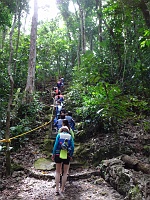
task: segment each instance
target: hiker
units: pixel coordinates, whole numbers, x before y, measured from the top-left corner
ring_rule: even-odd
[[[58,96],[58,94],[60,91],[58,87],[55,87],[54,91],[56,96],[57,94]]]
[[[62,126],[63,119],[65,119],[65,115],[59,115],[57,120],[54,125],[56,128],[57,126],[57,132]]]
[[[64,107],[63,107],[61,111],[60,110],[60,115],[66,115],[66,111]]]
[[[62,122],[62,126],[58,131],[58,133],[62,132],[63,127],[62,129],[62,127],[67,126],[70,134],[71,134],[71,135],[74,141],[74,133],[72,129],[71,129],[69,124],[68,121],[69,120],[64,119]],[[69,172],[70,164],[69,162],[69,167],[67,172],[67,176],[69,176]]]
[[[61,84],[62,89],[64,86],[64,78],[62,77],[60,78]]]
[[[67,126],[63,126],[61,132],[57,134],[55,142],[53,149],[52,157],[51,157],[54,162],[55,160],[56,166],[55,180],[56,184],[56,195],[59,195],[59,188],[60,176],[62,164],[63,162],[63,171],[62,182],[61,191],[63,194],[65,187],[65,186],[67,179],[67,173],[69,169],[69,164],[71,159],[72,161],[72,157],[74,152],[74,142],[72,137],[69,133],[68,134],[69,130]]]
[[[51,94],[53,98],[56,94],[57,87],[53,87]]]
[[[58,120],[58,116],[59,116],[62,109],[62,106],[60,101],[57,101],[56,106],[56,117]]]
[[[65,117],[65,119],[67,119],[72,130],[74,131],[75,129],[75,122],[73,118],[72,117],[72,113],[69,111],[68,111]]]
[[[58,95],[55,96],[55,101],[58,101],[59,100],[62,104],[64,100],[64,98],[60,91],[59,90]]]
[[[60,91],[61,88],[61,80],[58,80],[57,82],[57,86]]]
[[[74,133],[72,129],[70,127],[69,123],[67,119],[63,119],[62,123],[62,127],[58,130],[58,133],[60,133],[62,129],[63,126],[67,126],[69,130],[69,132],[74,140]]]

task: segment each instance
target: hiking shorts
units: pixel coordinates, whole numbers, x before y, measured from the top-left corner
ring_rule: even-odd
[[[70,157],[68,156],[67,155],[67,159],[62,159],[58,156],[60,155],[55,155],[55,160],[54,158],[56,164],[57,163],[62,163],[66,165],[69,165],[70,161]]]

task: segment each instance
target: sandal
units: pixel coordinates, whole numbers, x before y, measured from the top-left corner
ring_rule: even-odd
[[[63,195],[65,192],[65,187],[63,191],[62,189],[61,192]]]
[[[56,192],[55,195],[58,196],[59,194],[59,192]]]

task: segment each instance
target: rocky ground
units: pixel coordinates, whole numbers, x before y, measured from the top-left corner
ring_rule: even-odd
[[[41,151],[41,146],[45,137],[46,130],[42,128],[42,129],[30,134],[29,138],[21,146],[17,151],[11,152],[11,161],[21,167],[17,167],[12,173],[10,177],[6,177],[3,172],[5,160],[4,162],[5,155],[0,155],[0,165],[1,169],[0,174],[0,200],[62,200],[60,199],[72,200],[122,200],[126,199],[131,200],[150,200],[150,196],[146,195],[138,196],[133,196],[130,198],[125,198],[115,190],[112,186],[116,184],[120,171],[116,171],[122,169],[125,173],[122,174],[125,175],[127,170],[120,166],[116,168],[112,163],[115,163],[114,160],[106,162],[111,158],[114,158],[118,156],[119,152],[125,152],[129,155],[138,159],[145,164],[150,164],[149,154],[150,150],[149,148],[150,140],[150,136],[148,131],[150,128],[145,129],[144,125],[150,123],[150,118],[146,121],[131,122],[125,122],[122,127],[121,127],[117,136],[118,140],[116,144],[116,139],[112,134],[104,135],[97,135],[89,141],[93,144],[87,144],[87,149],[91,145],[90,153],[82,152],[84,158],[86,158],[92,161],[94,153],[97,149],[101,150],[98,156],[97,160],[99,163],[103,160],[107,159],[105,163],[110,164],[106,167],[102,178],[100,171],[100,168],[89,167],[87,168],[80,166],[70,170],[70,175],[67,182],[65,193],[55,197],[55,191],[54,170],[44,170],[35,168],[35,161],[40,158],[47,158],[43,151]],[[140,179],[146,180],[148,184],[150,181],[150,176],[141,172],[136,171],[136,177],[135,181],[136,183],[133,188],[133,194],[137,193],[140,188],[137,187]],[[135,174],[135,169],[129,169],[129,173]],[[116,182],[112,179],[117,175]],[[120,187],[123,182],[118,182]],[[45,98],[41,100],[45,102]],[[108,182],[112,182],[111,186]],[[143,187],[141,183],[139,187]],[[127,185],[133,183],[127,183]]]
[[[54,171],[43,170],[39,170],[35,169],[34,165],[34,161],[41,157],[44,157],[44,155],[40,153],[38,143],[34,144],[34,140],[30,140],[30,143],[26,143],[25,147],[16,153],[12,154],[12,160],[22,166],[22,168],[17,170],[13,172],[11,176],[6,178],[5,175],[1,181],[1,185],[0,200],[57,200],[61,199],[72,200],[92,200],[90,199],[97,200],[120,200],[124,198],[116,191],[100,176],[98,170],[96,174],[92,173],[96,169],[88,168],[85,169],[81,167],[75,169],[70,170],[70,177],[67,182],[66,187],[65,193],[55,197],[55,190]]]
[[[59,199],[74,200],[92,200],[90,199],[99,200],[119,200],[124,199],[119,194],[102,179],[99,178],[100,182],[99,184],[94,184],[94,181],[88,179],[75,181],[71,182],[67,182],[66,186],[66,190],[64,194],[60,194],[59,196],[55,196],[55,184],[54,180],[49,181],[47,180],[41,180],[30,177],[24,176],[23,176],[11,179],[8,180],[12,183],[7,185],[6,189],[1,192],[0,200],[7,200],[5,199],[11,200],[55,200]]]

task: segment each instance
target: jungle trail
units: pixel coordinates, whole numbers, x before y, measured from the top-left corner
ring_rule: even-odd
[[[6,139],[0,140],[1,143],[9,143],[14,141],[14,144],[16,144],[17,139],[29,133],[36,131],[36,135],[37,136],[31,134],[32,141],[25,145],[30,146],[31,144],[31,149],[29,148],[26,153],[23,149],[19,156],[24,157],[28,156],[28,167],[24,163],[23,169],[25,176],[34,178],[41,181],[43,180],[47,180],[46,185],[51,184],[52,180],[54,181],[56,173],[54,172],[56,167],[56,163],[51,161],[47,164],[49,165],[53,164],[53,167],[50,169],[39,169],[35,168],[33,171],[33,162],[36,160],[35,157],[38,158],[44,154],[38,152],[36,156],[36,153],[30,152],[34,145],[35,141],[40,145],[42,142],[44,136],[45,138],[45,130],[47,130],[49,134],[49,138],[53,141],[52,147],[53,146],[57,136],[60,129],[64,126],[62,122],[65,120],[67,120],[71,129],[70,133],[75,141],[76,135],[76,129],[75,122],[72,116],[72,112],[65,109],[65,85],[68,85],[64,81],[64,77],[60,77],[58,81],[54,83],[51,82],[48,90],[48,94],[51,99],[48,100],[48,106],[50,109],[51,114],[50,116],[50,120],[43,124],[31,130],[16,136]],[[44,200],[48,199],[51,200],[60,199],[62,198],[66,200],[76,199],[77,200],[91,200],[89,199],[98,200],[120,200],[124,199],[121,194],[117,192],[118,190],[110,188],[110,185],[106,183],[102,177],[101,169],[92,167],[85,168],[83,164],[73,159],[70,163],[70,169],[67,174],[67,183],[71,184],[70,188],[65,191],[65,197],[63,193],[61,193],[56,190],[49,194],[43,194],[44,196],[48,195],[48,198],[44,197],[40,197],[41,193],[37,189],[36,194],[37,197],[31,197],[33,194],[30,195],[30,197],[25,197],[24,194],[18,194],[21,190],[16,189],[16,194],[12,194],[12,198],[8,195],[9,191],[1,186],[1,180],[0,183],[0,189],[5,197],[0,197],[0,200],[8,199],[9,200]],[[63,164],[62,167],[59,179],[59,187],[63,186],[62,185],[63,169]],[[143,169],[148,170],[142,167],[139,168],[141,172]],[[17,156],[13,155],[15,160],[17,160]],[[78,144],[78,142],[75,142],[75,148]],[[143,171],[148,174],[150,171]],[[32,184],[31,187],[34,191],[34,187]],[[110,163],[106,159],[106,164]],[[18,183],[17,187],[21,187],[19,183]],[[47,99],[42,100],[46,103]],[[54,186],[49,186],[55,188],[56,183]],[[39,149],[39,145],[35,148]],[[42,130],[43,135],[40,134]],[[126,158],[129,160],[130,156]],[[133,163],[131,159],[130,164]],[[13,153],[17,155],[17,152]],[[33,155],[34,159],[31,159]],[[26,186],[28,192],[28,186]],[[47,193],[47,190],[44,191]],[[36,136],[37,141],[35,139]],[[18,196],[22,195],[22,197]],[[137,161],[136,164],[137,167]]]
[[[72,116],[72,112],[65,109],[65,99],[63,94],[65,89],[64,78],[62,77],[61,76],[54,86],[54,83],[51,83],[50,92],[48,88],[48,93],[52,93],[50,95],[52,99],[47,103],[49,103],[53,102],[53,104],[48,106],[52,107],[51,112],[51,116],[49,121],[33,129],[10,138],[0,140],[1,143],[12,143],[16,145],[18,139],[28,134],[31,136],[29,136],[31,140],[32,136],[33,137],[35,138],[35,134],[34,136],[29,134],[29,133],[31,133],[42,129],[46,129],[46,127],[48,127],[50,134],[50,138],[54,140],[54,142],[59,131],[63,125],[63,122],[64,118],[67,122],[68,120],[68,125],[70,128],[70,133],[74,140],[75,134],[74,136],[75,126],[75,122]],[[68,171],[67,176],[67,180],[70,184],[73,180],[76,181],[82,179],[90,178],[92,176],[100,176],[99,171],[88,170],[84,172],[70,175],[69,170]],[[46,172],[38,173],[32,172],[27,168],[29,167],[23,169],[27,175],[28,173],[30,177],[38,178],[39,179],[50,180],[55,179],[55,174],[47,174]],[[82,168],[82,163],[80,163],[72,161],[69,166],[72,170],[78,168],[79,168],[79,172]],[[61,188],[62,183],[63,171],[63,163],[62,166],[62,172],[60,175],[60,179],[59,183]],[[59,195],[57,191],[56,190],[55,196]],[[61,197],[64,195],[60,193]],[[72,169],[72,165],[74,165],[73,167]],[[27,154],[26,152],[23,153]],[[37,137],[38,139],[38,134]]]

